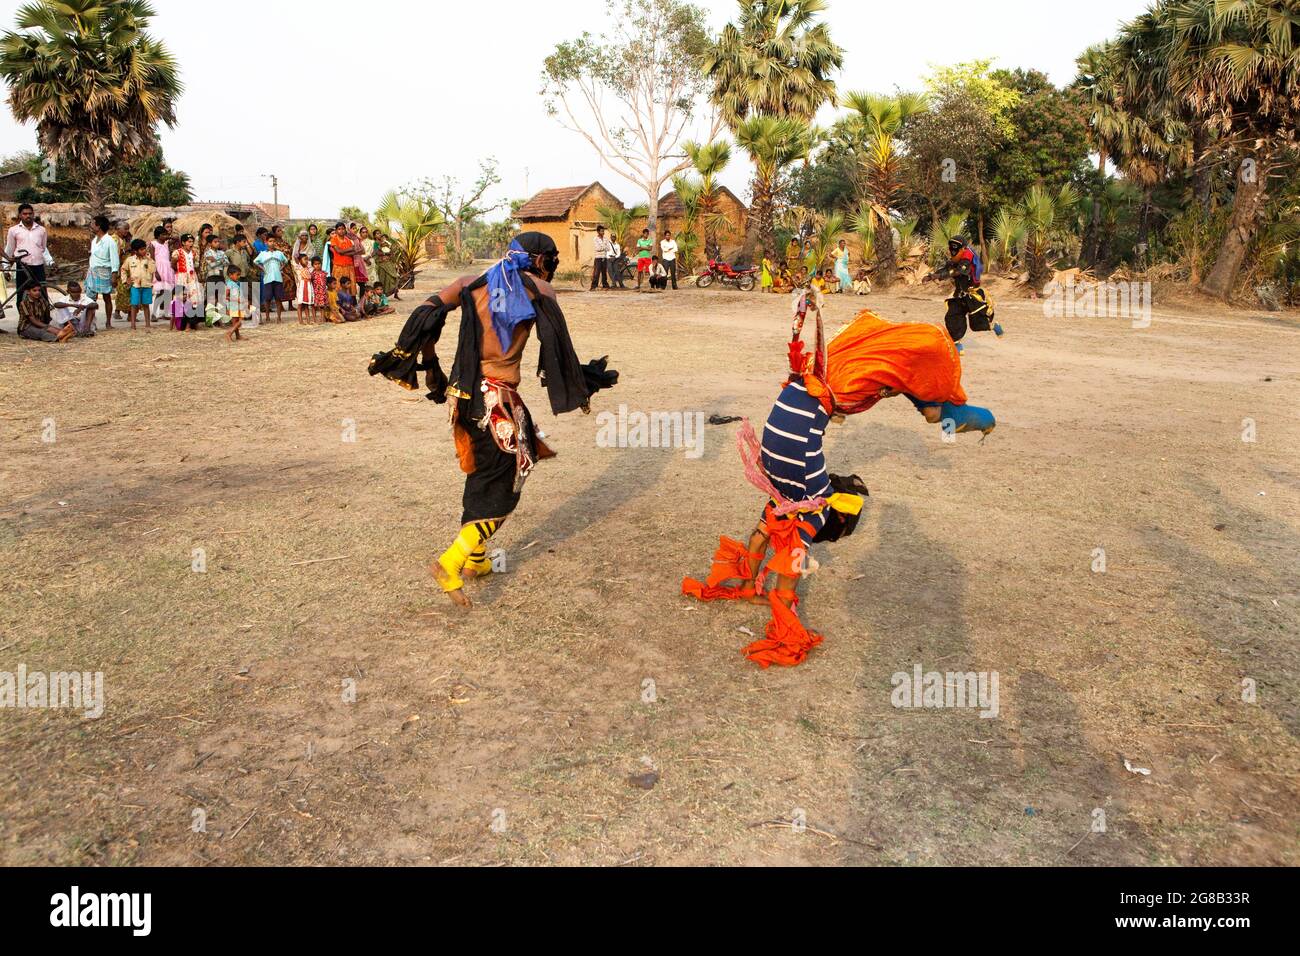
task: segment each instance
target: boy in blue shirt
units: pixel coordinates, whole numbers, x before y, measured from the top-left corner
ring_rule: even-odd
[[[254,260],[254,264],[262,268],[261,305],[263,312],[269,320],[269,306],[273,302],[277,309],[277,323],[282,322],[284,309],[283,307],[284,291],[282,266],[288,261],[287,255],[280,250],[275,240],[271,239],[268,243],[266,250],[259,253]]]

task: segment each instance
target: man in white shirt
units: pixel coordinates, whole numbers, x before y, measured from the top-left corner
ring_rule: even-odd
[[[594,291],[597,287],[597,281],[605,289],[609,289],[608,274],[608,258],[610,254],[610,243],[605,234],[605,229],[604,225],[599,225],[594,243],[594,258],[590,291]]]
[[[18,295],[22,295],[28,286],[35,284],[44,287],[45,279],[45,260],[48,244],[47,232],[41,224],[35,222],[34,210],[30,203],[22,203],[19,208],[19,221],[7,231],[4,249],[5,255],[12,258],[18,252],[26,253],[16,270]]]
[[[73,280],[67,287],[67,295],[63,300],[53,302],[50,325],[57,331],[70,324],[75,328],[75,335],[86,337],[95,335],[97,302],[84,294],[81,285]]]
[[[678,245],[669,231],[665,231],[664,236],[660,243],[661,255],[661,260],[671,280],[673,290],[678,290],[677,277],[677,267]]]

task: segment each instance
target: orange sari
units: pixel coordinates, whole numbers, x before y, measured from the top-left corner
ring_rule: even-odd
[[[333,277],[340,280],[345,277],[355,281],[356,273],[353,257],[355,250],[355,244],[349,239],[341,239],[336,235],[332,235],[329,241],[331,249],[331,267]]]

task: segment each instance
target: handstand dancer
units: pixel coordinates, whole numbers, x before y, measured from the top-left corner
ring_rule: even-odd
[[[805,629],[797,615],[799,579],[817,569],[807,552],[813,543],[838,540],[854,531],[867,491],[857,475],[846,478],[828,474],[822,444],[827,424],[867,410],[883,399],[905,394],[928,421],[954,432],[992,432],[997,422],[988,410],[968,405],[961,384],[961,366],[953,344],[942,331],[928,324],[893,324],[865,310],[825,348],[818,314],[816,351],[806,356],[800,336],[804,317],[797,311],[794,340],[790,346],[791,374],[768,417],[761,444],[746,421],[738,437],[748,479],[770,497],[762,518],[747,545],[723,536],[707,582],[684,579],[682,593],[705,601],[746,599],[769,604],[772,614],[765,637],[746,648],[747,657],[765,668],[773,664],[794,666],[823,638]],[[764,591],[767,575],[776,574],[776,588]],[[801,313],[816,301],[802,294]]]
[[[523,350],[535,325],[540,342],[539,372],[556,415],[580,408],[588,414],[591,395],[617,383],[618,373],[607,369],[605,358],[580,365],[550,281],[558,265],[558,251],[553,241],[543,233],[525,232],[514,238],[505,257],[480,277],[462,277],[412,312],[394,349],[371,358],[370,375],[381,374],[410,390],[418,389],[418,372],[424,370],[428,398],[440,404],[452,398],[451,420],[460,467],[466,474],[461,531],[450,547],[433,563],[432,571],[443,591],[457,604],[467,608],[471,602],[462,592],[465,575],[483,576],[492,572],[485,545],[518,504],[522,486],[537,462],[555,456],[518,393]],[[450,379],[443,372],[434,351],[449,312],[461,308],[459,341]]]
[[[953,237],[948,243],[950,258],[944,267],[926,276],[923,282],[953,279],[954,293],[947,301],[948,308],[944,323],[954,343],[960,343],[968,330],[980,332],[993,330],[999,338],[1004,334],[1001,325],[995,322],[993,304],[981,284],[983,270],[981,261],[975,251],[961,237]],[[957,351],[962,352],[959,344]]]

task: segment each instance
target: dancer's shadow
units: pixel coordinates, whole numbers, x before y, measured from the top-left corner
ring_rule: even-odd
[[[866,575],[859,581],[848,581],[817,601],[852,609],[843,633],[861,635],[863,654],[858,690],[863,694],[863,718],[855,733],[861,738],[860,773],[850,801],[850,820],[844,832],[859,843],[845,843],[844,862],[959,864],[999,862],[1010,851],[1022,862],[1089,862],[1093,850],[1066,852],[1089,829],[1095,808],[1104,808],[1117,783],[1105,758],[1090,751],[1081,735],[1082,720],[1069,693],[1051,677],[1037,672],[1017,675],[1015,661],[1002,658],[996,644],[974,642],[966,591],[973,585],[964,563],[928,535],[907,506],[890,502],[875,506],[877,547],[853,560],[846,576]],[[895,675],[912,676],[918,663],[924,673],[957,674],[971,672],[998,677],[997,717],[983,718],[988,706],[946,707],[895,706]],[[1109,862],[1143,860],[1145,840],[1134,843],[1131,832],[1124,844],[1096,844]],[[996,846],[1011,840],[1011,850]],[[877,843],[884,852],[864,846]]]
[[[1185,481],[1191,499],[1211,506],[1210,526],[1254,560],[1249,568],[1223,562],[1162,528],[1148,528],[1142,537],[1157,559],[1175,569],[1170,591],[1181,610],[1181,617],[1199,630],[1208,644],[1226,650],[1236,663],[1242,677],[1256,681],[1256,702],[1281,721],[1292,737],[1300,737],[1300,697],[1296,692],[1300,653],[1294,636],[1300,632],[1297,588],[1300,581],[1300,537],[1289,524],[1263,512],[1231,503],[1216,486],[1200,477],[1189,475]],[[1211,696],[1220,704],[1243,707],[1241,685],[1227,682]]]

